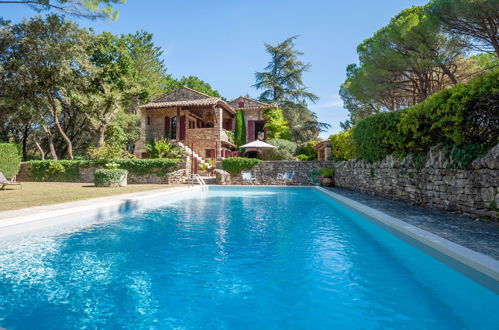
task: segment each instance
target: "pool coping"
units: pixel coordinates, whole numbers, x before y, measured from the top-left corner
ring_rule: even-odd
[[[107,196],[75,201],[59,203],[5,211],[0,212],[0,237],[10,235],[9,228],[17,226],[70,215],[85,213],[98,213],[102,216],[113,216],[128,211],[132,208],[140,208],[144,201],[169,195],[187,191],[200,190],[200,186],[187,186],[185,187],[169,188],[157,189],[145,191]]]
[[[362,214],[367,216],[369,220],[382,227],[398,237],[424,251],[437,259],[495,292],[499,295],[499,261],[488,256],[453,242],[442,237],[413,225],[349,198],[336,193],[321,187],[315,187],[315,188],[333,199]]]

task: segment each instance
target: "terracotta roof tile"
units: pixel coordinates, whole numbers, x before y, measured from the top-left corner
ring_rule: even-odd
[[[161,102],[162,101],[155,101],[141,106],[141,108],[149,109],[156,108],[182,107],[193,106],[211,106],[216,105],[223,101],[219,98],[215,98],[212,97],[208,98],[192,100],[181,100]]]

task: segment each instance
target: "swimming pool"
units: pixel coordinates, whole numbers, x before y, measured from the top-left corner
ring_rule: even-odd
[[[60,225],[2,241],[0,247],[0,326],[9,329],[124,328],[235,329],[307,328],[322,329],[397,328],[416,329],[429,328],[448,329],[465,328],[482,329],[495,328],[499,322],[499,296],[374,224],[359,214],[313,188],[217,187],[204,192],[181,193],[160,207],[134,212],[86,226],[79,223],[75,228]]]

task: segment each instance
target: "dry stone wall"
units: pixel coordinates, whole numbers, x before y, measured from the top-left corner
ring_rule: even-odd
[[[473,161],[470,169],[451,169],[451,161],[446,152],[441,150],[433,150],[423,159],[417,159],[413,157],[407,157],[401,160],[391,156],[386,157],[383,161],[371,164],[361,160],[355,160],[339,162],[331,161],[268,161],[260,163],[251,170],[257,178],[255,184],[268,185],[284,184],[276,179],[278,174],[287,171],[295,171],[295,177],[293,182],[287,184],[300,185],[307,185],[312,184],[309,178],[309,172],[323,168],[335,168],[334,182],[335,186],[357,191],[371,195],[379,196],[429,208],[462,214],[474,217],[487,218],[495,220],[499,219],[499,144],[483,156]],[[218,182],[225,184],[253,184],[242,181],[241,175],[231,175],[230,181],[225,179]]]
[[[312,184],[309,178],[309,172],[320,169],[334,167],[335,161],[325,160],[323,161],[264,161],[254,167],[251,171],[256,176],[256,184],[269,185],[282,185],[283,181],[277,179],[278,174],[288,171],[294,171],[295,173],[293,181],[286,184],[301,185],[308,185]],[[241,179],[241,175],[231,175],[231,184],[249,184]]]
[[[181,162],[177,163],[176,170],[164,175],[158,175],[159,169],[152,169],[151,173],[147,174],[139,175],[132,173],[128,173],[128,178],[127,180],[129,184],[173,184],[184,183],[189,174],[190,176],[191,166],[190,157],[185,157]],[[94,174],[96,170],[103,167],[79,167],[79,178],[78,182],[87,183],[94,183]],[[30,169],[30,165],[27,163],[22,163],[17,179],[19,181],[34,181]]]
[[[471,168],[467,170],[449,168],[450,162],[446,152],[437,150],[429,153],[425,159],[419,160],[409,157],[402,161],[390,155],[378,163],[370,164],[360,160],[337,162],[336,167],[334,185],[364,193],[401,201],[420,206],[473,216],[497,219],[499,215],[497,208],[499,204],[499,144],[487,154],[473,162]]]

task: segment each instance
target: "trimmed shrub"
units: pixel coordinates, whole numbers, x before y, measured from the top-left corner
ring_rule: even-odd
[[[439,144],[446,146],[457,146],[461,147],[471,145],[480,146],[487,148],[499,143],[499,70],[493,73],[476,78],[471,83],[458,85],[452,88],[443,90],[433,95],[422,102],[404,111],[398,128],[400,138],[395,146],[398,154],[404,156],[409,153],[427,152],[433,146]]]
[[[312,147],[320,141],[316,140],[313,140],[299,145],[296,151],[296,154],[298,154],[297,159],[302,160],[313,160],[317,159],[317,151]]]
[[[16,144],[6,143],[0,143],[0,170],[7,178],[11,178],[17,174],[19,170],[20,166],[21,158]]]
[[[97,169],[94,174],[94,182],[95,186],[100,187],[116,187],[126,185],[126,175],[128,174],[128,171],[121,169]],[[125,179],[123,180],[123,176],[125,176]]]
[[[159,176],[163,176],[175,170],[177,165],[180,161],[180,159],[166,159],[159,158],[155,159],[114,159],[101,161],[96,164],[102,166],[111,161],[117,163],[121,169],[126,169],[129,173],[137,175],[155,174]]]
[[[78,182],[80,179],[79,167],[90,167],[91,161],[85,160],[34,160],[26,162],[30,165],[31,174],[34,181],[50,181],[73,182]]]
[[[288,140],[280,139],[271,139],[266,141],[268,143],[277,147],[276,149],[266,149],[262,150],[262,160],[291,160],[296,154],[298,148],[298,144],[294,142]]]
[[[320,170],[323,177],[326,178],[333,178],[335,173],[335,168],[324,168]]]
[[[451,150],[451,157],[457,161],[453,166],[461,168],[468,167],[472,160],[485,152],[493,146],[499,143],[499,69],[494,72],[475,78],[472,82],[465,84],[460,84],[436,93],[417,105],[403,110],[372,115],[360,121],[352,130],[352,135],[359,157],[371,162],[379,160],[388,154],[392,153],[396,156],[403,157],[410,153],[421,155],[429,151],[432,146],[440,145]]]
[[[250,170],[255,166],[261,162],[261,160],[253,158],[234,157],[232,158],[227,158],[222,161],[222,165],[224,169],[228,172],[232,174],[239,174],[241,171]]]
[[[357,158],[357,153],[356,146],[354,142],[352,134],[352,130],[348,130],[350,131],[343,132],[336,134],[330,135],[330,140],[332,152],[332,156],[334,159],[345,160],[349,160]]]
[[[141,175],[154,174],[159,176],[163,176],[175,170],[179,159],[102,159],[98,160],[37,160],[26,162],[30,165],[32,177],[36,181],[49,181],[78,182],[80,179],[80,168],[85,167],[107,167],[108,164],[115,163],[120,169],[125,169],[130,173],[137,175]]]
[[[396,150],[394,146],[398,144],[399,137],[398,126],[401,116],[401,111],[391,111],[372,115],[360,121],[352,130],[352,135],[356,148],[359,157],[369,162],[373,162],[381,160],[387,155],[392,153]]]

